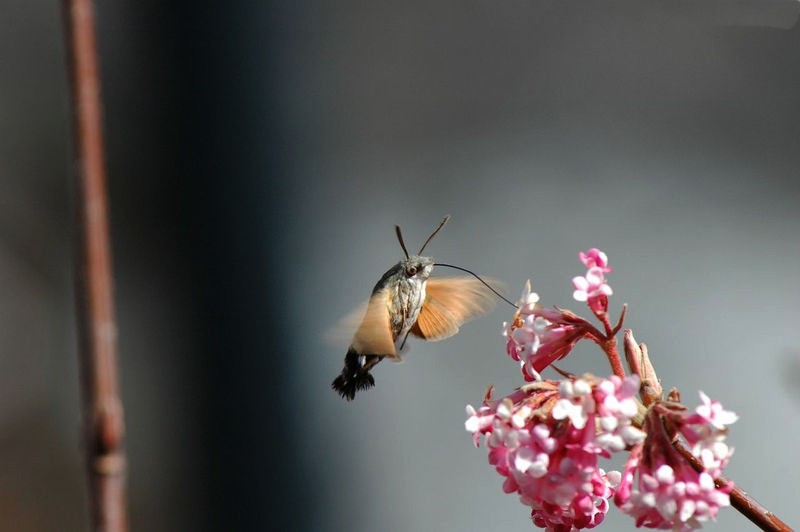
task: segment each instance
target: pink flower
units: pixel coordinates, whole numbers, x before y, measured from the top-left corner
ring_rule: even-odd
[[[597,405],[596,417],[599,429],[596,442],[605,449],[612,452],[617,452],[642,442],[646,434],[632,424],[633,418],[638,414],[640,405],[635,397],[639,391],[640,380],[635,374],[623,379],[617,376],[612,376],[600,382],[594,389],[594,395]]]
[[[730,505],[729,495],[733,484],[728,484],[723,488],[716,487],[715,482],[732,453],[723,440],[725,436],[724,425],[735,421],[735,414],[723,410],[719,404],[710,402],[707,396],[701,394],[704,404],[700,406],[695,414],[688,413],[682,406],[671,403],[663,403],[650,410],[645,420],[647,436],[644,442],[633,448],[614,499],[622,511],[635,518],[636,526],[683,531],[698,529],[704,521],[714,520],[720,508]],[[692,453],[705,466],[703,471],[697,472],[673,446],[664,424],[665,418],[692,447]]]
[[[694,414],[686,415],[680,424],[680,433],[691,447],[692,454],[700,460],[706,471],[712,474],[713,478],[720,476],[722,470],[727,464],[733,452],[724,441],[727,434],[727,426],[735,422],[739,417],[731,411],[726,411],[719,402],[710,400],[708,396],[701,392],[699,392],[703,404],[697,407]]]
[[[560,382],[541,381],[530,384],[499,400],[492,400],[488,394],[480,408],[467,407],[468,418],[464,426],[472,433],[477,445],[482,434],[488,450],[489,463],[505,478],[503,490],[508,493],[518,493],[522,503],[530,507],[533,524],[549,531],[568,531],[594,527],[604,520],[619,474],[614,472],[607,473],[598,466],[599,457],[610,457],[606,436],[610,433],[599,420],[613,416],[618,422],[611,432],[629,424],[636,411],[627,405],[631,389],[638,389],[637,377],[601,379],[587,377]],[[643,434],[631,441],[641,441]]]
[[[739,417],[733,412],[724,410],[721,404],[716,401],[711,401],[709,397],[701,391],[699,394],[703,403],[696,408],[696,422],[705,422],[715,429],[721,430],[725,429],[727,425],[734,423]]]
[[[596,248],[592,248],[586,252],[579,253],[579,258],[588,269],[586,275],[574,277],[572,282],[575,289],[573,296],[576,301],[586,302],[595,314],[606,313],[608,304],[608,298],[613,292],[610,286],[606,283],[604,274],[613,271],[608,265],[608,259],[605,253]]]
[[[568,311],[555,308],[547,309],[538,305],[538,295],[530,290],[530,283],[527,282],[520,301],[520,306],[511,324],[505,323],[504,334],[507,338],[506,351],[511,358],[520,362],[523,376],[528,382],[541,379],[539,373],[552,363],[566,356],[579,340],[587,336],[591,325],[583,319]]]
[[[581,302],[588,301],[589,306],[595,312],[607,310],[607,299],[613,292],[610,286],[606,283],[602,269],[598,267],[590,267],[587,272],[585,277],[577,276],[572,279],[575,290],[573,294],[574,299]]]
[[[592,248],[587,251],[579,253],[579,258],[587,268],[598,267],[605,273],[611,272],[612,268],[608,266],[608,259],[605,253],[597,248]]]

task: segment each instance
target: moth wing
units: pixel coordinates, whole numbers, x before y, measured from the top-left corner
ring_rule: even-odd
[[[426,300],[421,310],[416,322],[410,331],[413,335],[426,340],[435,341],[450,337],[458,332],[459,328],[459,324],[451,313],[435,299],[426,297]]]
[[[463,278],[445,278],[429,279],[426,285],[426,298],[414,327],[411,328],[411,333],[426,340],[435,341],[449,337],[457,333],[461,324],[486,312],[493,306],[495,301],[493,295],[489,289],[476,279]],[[499,283],[489,280],[489,284],[500,287]]]
[[[338,320],[335,325],[326,330],[323,336],[325,344],[337,350],[346,350],[351,344],[355,332],[363,320],[368,306],[368,301],[366,301]]]
[[[363,316],[352,338],[351,346],[357,353],[362,354],[380,355],[390,357],[396,357],[395,343],[391,330],[388,306],[388,290],[382,290],[372,295],[366,305],[366,309],[361,311]],[[351,316],[359,316],[354,312]]]

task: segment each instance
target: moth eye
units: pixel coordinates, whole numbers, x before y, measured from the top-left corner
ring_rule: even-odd
[[[406,273],[408,277],[416,275],[417,271],[418,271],[416,267],[414,266],[410,266],[406,269]]]

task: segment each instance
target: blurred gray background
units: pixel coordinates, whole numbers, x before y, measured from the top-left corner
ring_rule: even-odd
[[[404,364],[382,363],[375,371],[377,386],[348,405],[329,389],[345,352],[324,342],[325,331],[365,299],[381,274],[403,256],[391,227],[402,225],[409,248],[416,249],[446,213],[454,218],[426,250],[437,258],[504,281],[514,299],[529,277],[544,301],[589,315],[571,296],[570,278],[584,272],[576,253],[597,245],[611,258],[612,309],[630,304],[627,324],[650,349],[663,384],[678,387],[690,406],[702,390],[742,416],[729,437],[736,450],[727,475],[792,525],[800,524],[800,469],[797,465],[800,362],[798,265],[800,261],[800,36],[797,1],[588,2],[552,1],[217,3],[102,2],[98,9],[123,389],[129,431],[131,525],[134,530],[288,530],[353,531],[532,530],[526,509],[511,495],[463,428],[465,404],[478,404],[488,383],[503,393],[522,383],[516,364],[506,357],[500,330],[513,311],[503,305],[442,343],[413,342]],[[72,289],[73,188],[70,115],[59,4],[8,0],[0,4],[0,476],[0,531],[79,530],[87,526],[78,437],[79,420]],[[562,365],[570,371],[608,373],[599,350],[582,344]],[[754,528],[733,510],[726,510],[711,530],[744,531]],[[605,530],[633,530],[632,521],[611,510]]]

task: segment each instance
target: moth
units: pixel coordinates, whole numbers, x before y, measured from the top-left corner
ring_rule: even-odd
[[[409,256],[399,226],[395,226],[395,233],[406,257],[384,273],[373,289],[360,324],[357,328],[345,357],[342,372],[332,383],[332,388],[348,401],[353,400],[357,392],[374,386],[375,382],[370,370],[385,358],[399,360],[398,351],[403,348],[409,335],[429,341],[438,341],[456,334],[463,323],[486,312],[494,305],[493,293],[504,299],[491,285],[466,269],[442,263],[436,263],[432,257],[422,256],[424,249],[449,220],[447,215],[424,243],[417,254]],[[431,278],[434,266],[446,266],[468,272],[475,277]]]

